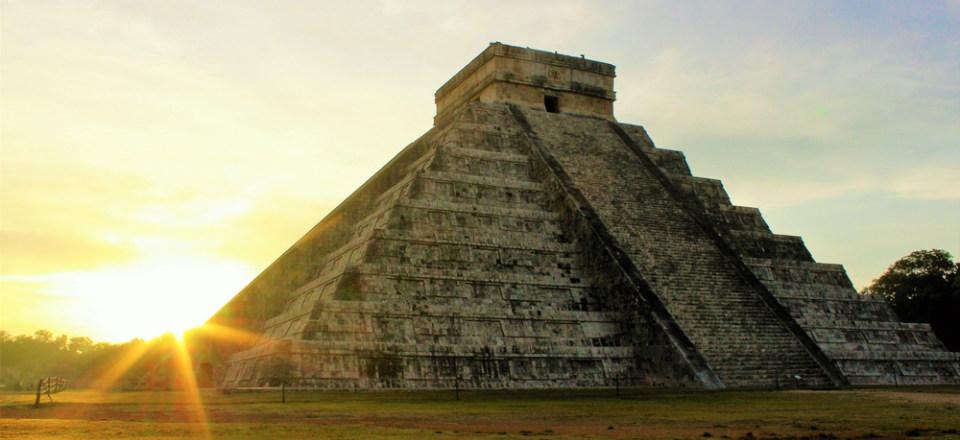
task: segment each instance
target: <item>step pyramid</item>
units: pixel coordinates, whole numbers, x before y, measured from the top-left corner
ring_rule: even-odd
[[[234,348],[219,372],[219,385],[228,389],[269,385],[278,360],[289,366],[288,381],[297,386],[323,388],[525,388],[641,385],[709,388],[830,387],[865,384],[960,383],[959,355],[946,351],[928,325],[902,323],[882,300],[858,295],[841,266],[815,262],[799,237],[772,234],[757,209],[732,205],[720,181],[693,176],[681,152],[656,147],[643,128],[614,120],[613,64],[493,43],[437,91],[435,126],[401,152],[313,228],[209,320],[260,335],[255,343]]]

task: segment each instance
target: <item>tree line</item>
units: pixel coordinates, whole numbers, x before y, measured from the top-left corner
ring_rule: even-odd
[[[175,336],[169,333],[150,340],[135,339],[119,344],[96,342],[88,337],[55,336],[48,330],[38,330],[31,335],[14,336],[5,331],[0,331],[0,390],[33,390],[40,379],[49,376],[58,376],[67,379],[72,388],[102,387],[112,389],[177,389],[184,386],[185,380],[183,368],[176,358],[182,351]],[[202,378],[203,384],[209,384],[212,378]],[[198,370],[192,365],[191,370]]]

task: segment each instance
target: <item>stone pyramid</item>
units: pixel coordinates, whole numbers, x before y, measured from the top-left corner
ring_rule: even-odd
[[[815,262],[799,237],[772,234],[757,209],[733,205],[718,180],[692,176],[681,151],[657,148],[642,127],[617,122],[613,115],[615,66],[591,60],[493,43],[437,91],[435,126],[403,150],[232,299],[210,322],[261,334],[256,344],[235,348],[218,375],[221,387],[254,387],[269,384],[278,362],[287,364],[294,385],[321,388],[519,388],[642,385],[718,388],[757,387],[832,387],[863,384],[960,383],[959,355],[946,351],[927,324],[902,323],[882,300],[857,294],[842,266]]]

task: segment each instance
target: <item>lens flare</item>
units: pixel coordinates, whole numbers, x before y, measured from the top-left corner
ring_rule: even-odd
[[[187,398],[188,412],[189,420],[196,429],[196,433],[206,439],[210,439],[210,432],[206,412],[199,390],[194,370],[192,358],[182,338],[177,338],[175,345],[176,349],[174,355],[178,375]]]
[[[91,381],[91,388],[107,391],[115,387],[117,382],[146,352],[151,347],[149,343],[144,342],[142,343],[134,343],[128,344],[128,348],[115,359],[112,359],[108,368]]]

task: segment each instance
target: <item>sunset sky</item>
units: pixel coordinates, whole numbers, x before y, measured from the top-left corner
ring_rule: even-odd
[[[432,126],[434,91],[493,40],[586,57],[617,65],[615,114],[620,121],[644,125],[660,147],[682,149],[697,176],[721,178],[736,204],[759,207],[775,232],[802,236],[818,261],[844,264],[857,287],[864,287],[893,261],[913,250],[938,247],[960,255],[960,1],[900,2],[523,2],[430,1],[328,2],[63,2],[2,0],[0,10],[0,329],[16,334],[42,329],[112,341],[151,336],[200,324],[317,221],[402,148]]]

